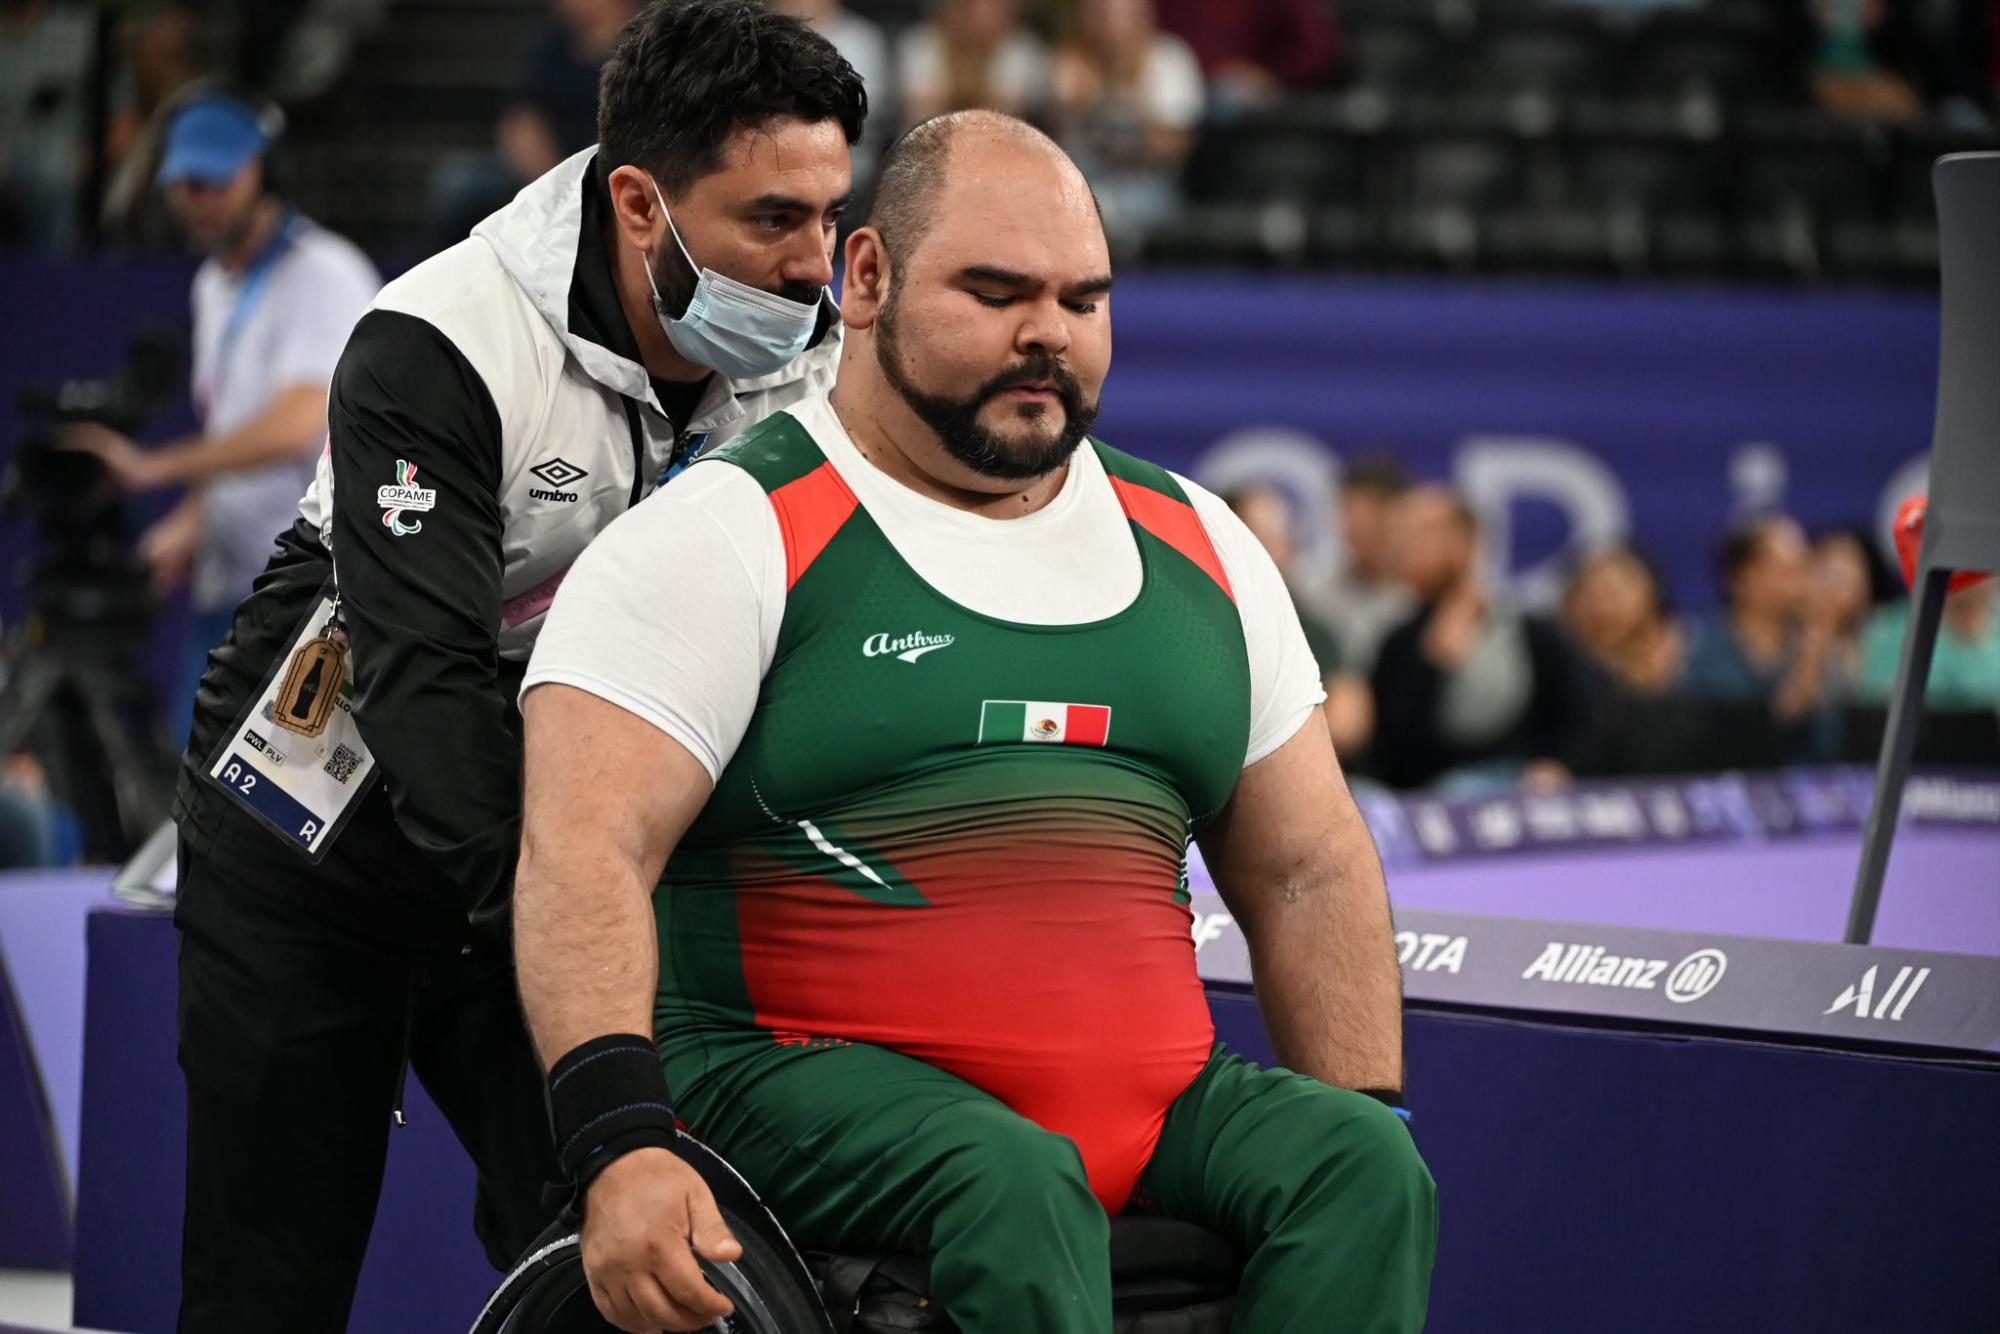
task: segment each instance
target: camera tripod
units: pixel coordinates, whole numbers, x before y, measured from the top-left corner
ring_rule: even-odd
[[[130,662],[136,627],[111,619],[100,621],[51,617],[37,611],[12,638],[0,683],[0,757],[31,748],[49,769],[53,788],[69,802],[81,826],[84,858],[96,862],[122,861],[140,846],[167,815],[172,793],[172,770],[153,686]]]

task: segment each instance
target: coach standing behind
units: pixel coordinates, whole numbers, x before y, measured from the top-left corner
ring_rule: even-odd
[[[368,1236],[404,1066],[413,1067],[479,1166],[478,1231],[497,1266],[510,1262],[545,1221],[541,1188],[557,1176],[535,1061],[517,1011],[506,924],[519,817],[519,717],[512,702],[543,614],[571,563],[593,536],[703,448],[832,383],[840,328],[824,288],[866,100],[859,78],[821,37],[753,0],[661,0],[632,20],[602,75],[597,147],[560,164],[457,244],[388,286],[356,328],[332,383],[329,446],[313,488],[203,681],[180,788],[180,1056],[188,1084],[189,1132],[181,1330],[343,1329]]]

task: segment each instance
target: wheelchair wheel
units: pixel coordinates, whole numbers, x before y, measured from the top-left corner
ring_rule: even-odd
[[[741,1259],[729,1264],[698,1260],[705,1278],[733,1304],[735,1313],[710,1327],[710,1334],[833,1334],[812,1277],[783,1231],[749,1186],[719,1156],[685,1135],[676,1150],[704,1177],[730,1230],[743,1249]],[[598,1314],[581,1261],[577,1218],[567,1213],[529,1249],[491,1298],[472,1328],[472,1334],[614,1334],[616,1330]]]
[[[473,1327],[473,1334],[614,1334],[617,1330],[598,1314],[581,1262],[579,1237],[572,1233],[537,1251],[511,1274]],[[826,1321],[816,1301],[800,1291],[785,1265],[755,1230],[724,1214],[743,1246],[743,1258],[733,1263],[699,1262],[705,1278],[734,1305],[734,1313],[709,1328],[711,1334],[819,1334]]]

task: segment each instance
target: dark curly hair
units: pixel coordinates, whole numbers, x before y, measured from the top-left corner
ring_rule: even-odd
[[[862,79],[834,47],[800,20],[774,12],[759,0],[652,0],[628,22],[600,76],[598,113],[599,167],[604,175],[620,166],[635,165],[651,173],[668,193],[679,193],[695,180],[720,167],[720,148],[736,129],[781,117],[838,122],[849,145],[859,140],[868,105]]]

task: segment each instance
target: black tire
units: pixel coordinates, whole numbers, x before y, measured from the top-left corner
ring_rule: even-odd
[[[704,1276],[737,1307],[735,1314],[710,1328],[716,1334],[832,1334],[832,1327],[808,1270],[777,1222],[746,1183],[722,1158],[684,1134],[676,1150],[708,1183],[726,1224],[744,1250],[740,1260],[723,1266],[699,1260]],[[475,1334],[617,1334],[597,1312],[580,1258],[580,1231],[576,1217],[568,1211],[536,1241],[490,1299],[471,1330]]]
[[[472,1330],[478,1334],[617,1334],[596,1310],[581,1263],[579,1237],[570,1234],[535,1250],[509,1277]],[[819,1334],[826,1320],[815,1299],[801,1290],[785,1259],[758,1230],[724,1209],[724,1218],[743,1247],[743,1258],[730,1265],[700,1261],[705,1278],[737,1308],[734,1315],[709,1328],[716,1334]]]

